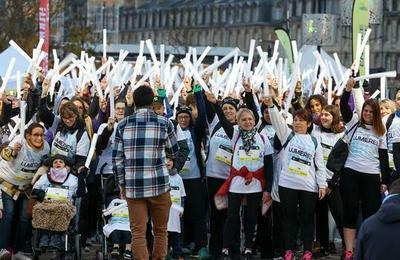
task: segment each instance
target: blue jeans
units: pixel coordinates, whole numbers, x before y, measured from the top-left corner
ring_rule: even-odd
[[[6,249],[11,246],[11,242],[14,241],[13,247],[13,251],[16,252],[22,251],[23,252],[31,252],[31,221],[28,217],[26,213],[29,199],[22,193],[16,201],[10,196],[4,192],[2,192],[3,212],[3,217],[0,221],[0,249]]]

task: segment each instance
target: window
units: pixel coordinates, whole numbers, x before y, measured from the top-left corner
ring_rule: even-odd
[[[204,11],[202,7],[200,7],[199,9],[198,7],[197,15],[198,13],[197,18],[197,25],[203,25],[204,21]]]

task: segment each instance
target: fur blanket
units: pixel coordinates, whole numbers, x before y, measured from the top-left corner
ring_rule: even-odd
[[[32,221],[32,225],[34,228],[55,231],[62,232],[67,231],[71,220],[76,214],[76,209],[74,205],[70,202],[64,202],[47,200],[41,203],[37,203],[33,208]]]

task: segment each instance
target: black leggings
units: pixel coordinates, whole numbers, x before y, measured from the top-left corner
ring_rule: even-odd
[[[255,227],[257,223],[257,219],[258,215],[259,207],[262,197],[262,192],[254,193],[243,194],[239,193],[233,193],[229,192],[228,197],[228,215],[227,219],[225,223],[224,231],[223,244],[224,248],[228,248],[238,244],[237,238],[236,234],[240,231],[240,225],[236,224],[240,222],[240,210],[241,206],[242,198],[246,197],[247,205],[245,229],[245,248],[252,248],[255,234]]]
[[[359,211],[359,203],[361,200],[362,216],[364,220],[377,212],[381,204],[380,187],[380,176],[377,174],[366,174],[347,168],[345,168],[343,172],[340,185],[340,189],[343,203],[344,215],[344,223],[343,225],[345,228],[356,229]]]
[[[339,232],[342,239],[343,239],[343,206],[339,188],[337,187],[332,190],[330,194],[326,196],[321,200],[318,201],[316,207],[316,236],[322,247],[327,248],[329,245],[329,233],[328,212],[328,208],[329,208],[335,221],[337,229]]]
[[[196,179],[191,179],[183,180],[184,185],[186,194],[184,206],[183,223],[183,228],[184,242],[187,244],[194,242],[196,251],[203,247],[207,246],[207,230],[206,223],[208,202],[207,197],[206,182],[201,177]]]
[[[311,251],[314,231],[314,214],[315,208],[318,198],[318,194],[314,192],[311,192],[286,188],[279,186],[279,196],[281,201],[281,205],[283,213],[283,230],[286,250],[295,250],[295,240],[297,235],[298,217],[297,218],[298,209],[297,205],[299,205],[301,236],[304,248],[304,251]]]

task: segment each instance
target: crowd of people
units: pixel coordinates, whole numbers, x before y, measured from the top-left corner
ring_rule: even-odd
[[[12,255],[24,260],[32,257],[34,248],[62,248],[68,227],[57,216],[66,214],[64,221],[75,222],[83,250],[90,250],[95,237],[102,233],[110,242],[110,255],[116,259],[181,259],[189,255],[205,259],[251,259],[256,253],[263,259],[283,258],[289,260],[299,254],[305,260],[340,253],[344,259],[400,259],[400,250],[396,246],[400,225],[400,184],[397,180],[400,167],[400,90],[396,92],[394,100],[369,98],[365,82],[362,86],[350,75],[342,95],[329,97],[330,92],[307,96],[302,90],[302,82],[298,81],[292,100],[287,101],[288,95],[279,92],[277,80],[270,75],[259,91],[246,76],[241,83],[242,91],[222,96],[205,90],[195,78],[183,75],[183,86],[178,102],[171,106],[171,100],[159,78],[147,81],[133,89],[134,82],[127,82],[114,88],[113,96],[106,92],[110,83],[107,73],[102,73],[99,79],[102,96],[90,82],[77,91],[63,95],[61,81],[56,82],[54,93],[49,92],[51,83],[44,73],[37,72],[34,79],[29,73],[24,77],[21,100],[6,92],[1,96],[0,225],[0,259],[9,259]],[[326,167],[330,154],[339,140],[348,140],[348,155],[340,171],[334,172]],[[24,116],[20,117],[20,100],[27,103]],[[38,242],[34,245],[31,238],[34,230],[39,230]],[[105,225],[102,220],[103,210],[110,213]],[[25,118],[26,128],[20,134],[18,127]],[[202,80],[211,88],[207,74]],[[92,144],[95,156],[89,156]],[[45,212],[56,212],[45,216]],[[328,220],[331,214],[334,222]]]

